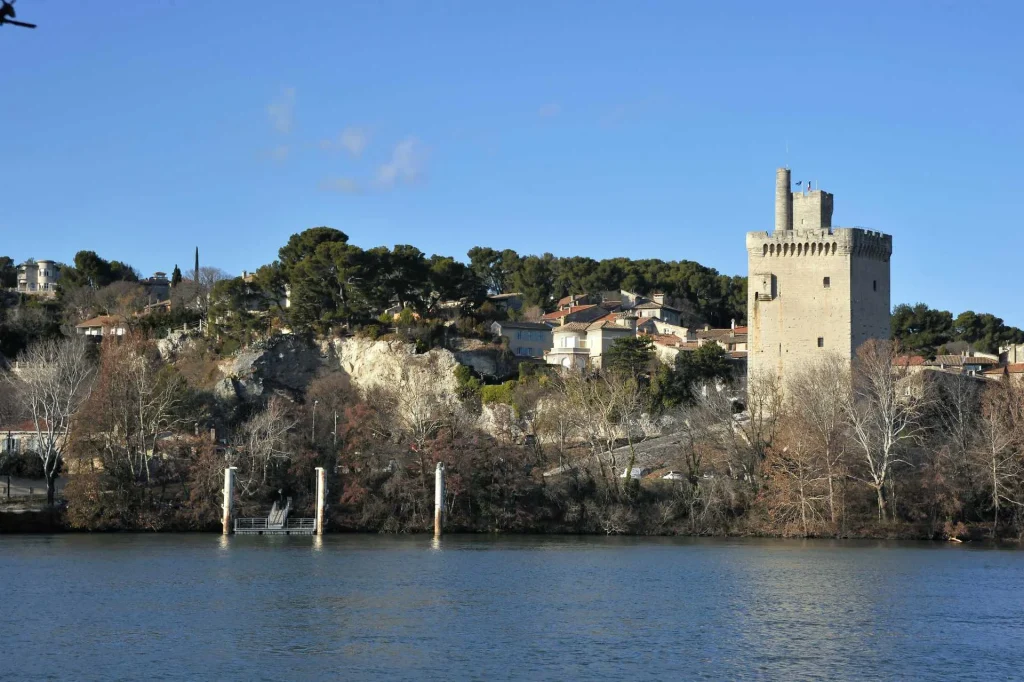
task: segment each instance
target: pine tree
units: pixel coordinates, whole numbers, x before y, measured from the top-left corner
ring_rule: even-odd
[[[171,281],[171,286],[177,286],[182,280],[182,274],[177,264],[175,264],[172,274]]]

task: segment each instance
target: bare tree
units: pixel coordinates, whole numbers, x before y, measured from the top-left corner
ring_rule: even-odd
[[[87,355],[87,341],[83,338],[38,341],[27,348],[19,357],[21,369],[18,381],[11,382],[33,426],[37,453],[41,459],[47,488],[47,501],[51,506],[54,501],[54,485],[61,468],[71,429],[78,410],[89,395],[94,371]]]
[[[100,369],[95,388],[83,414],[86,418],[76,431],[77,449],[83,452],[99,451],[107,470],[135,483],[144,478],[148,483],[151,479],[151,462],[156,453],[158,439],[161,433],[172,431],[187,421],[182,409],[187,383],[174,368],[161,365],[155,353],[145,340],[129,336],[120,343],[104,343],[102,347]]]
[[[897,343],[871,339],[858,349],[852,368],[852,394],[844,407],[852,439],[860,454],[862,474],[859,479],[867,484],[876,494],[879,519],[884,520],[887,508],[886,489],[890,485],[894,465],[906,462],[901,457],[904,447],[921,436],[923,430],[922,415],[928,400],[928,382],[915,382],[906,364],[896,362],[899,356]],[[894,519],[895,509],[890,509]]]
[[[239,483],[243,494],[252,495],[258,487],[266,484],[269,470],[275,462],[285,461],[291,456],[287,446],[289,432],[297,423],[290,417],[283,399],[274,396],[268,403],[266,407],[246,421],[234,439],[235,450],[229,457],[229,463],[233,465],[238,464],[240,469]]]
[[[972,466],[976,471],[991,502],[993,510],[993,535],[997,532],[1001,509],[1005,506],[1015,507],[1019,511],[1024,509],[1024,387],[1012,385],[1008,383],[988,387],[983,396],[981,414],[975,440],[969,454]]]
[[[830,354],[789,377],[786,391],[788,420],[792,429],[798,429],[807,436],[803,442],[819,457],[827,483],[829,518],[834,527],[838,522],[841,508],[839,489],[846,477],[848,442],[846,435],[845,409],[850,393],[850,373],[846,362],[838,355]]]

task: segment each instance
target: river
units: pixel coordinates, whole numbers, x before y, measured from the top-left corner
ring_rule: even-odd
[[[211,534],[0,536],[0,575],[5,597],[0,613],[0,679],[129,680],[267,679],[523,680],[614,679],[1020,679],[1024,672],[1024,551],[919,543],[558,537],[447,537],[438,544],[427,537],[347,536],[222,538]]]

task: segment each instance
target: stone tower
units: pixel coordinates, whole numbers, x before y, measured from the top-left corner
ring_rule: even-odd
[[[748,232],[746,238],[748,257],[748,377],[753,377],[763,372],[774,372],[784,380],[787,372],[808,365],[828,351],[850,359],[861,344],[870,339],[888,339],[890,331],[890,276],[891,236],[859,228],[832,228],[833,195],[820,190],[791,192],[790,169],[779,168],[776,175],[775,232]]]

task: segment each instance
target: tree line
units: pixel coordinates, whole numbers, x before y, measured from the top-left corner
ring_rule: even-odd
[[[158,355],[151,339],[132,334],[118,342],[92,346],[80,338],[38,341],[24,353],[20,374],[7,376],[0,411],[32,421],[39,432],[38,457],[49,483],[61,472],[71,473],[65,494],[69,524],[79,528],[215,529],[224,466],[238,467],[240,514],[259,515],[279,496],[291,496],[300,515],[312,506],[314,466],[330,471],[332,528],[411,533],[431,528],[433,465],[444,460],[450,477],[446,501],[452,531],[692,534],[733,533],[841,537],[1020,537],[1024,529],[1024,385],[915,369],[897,361],[904,351],[894,342],[869,342],[851,363],[829,356],[780,383],[771,376],[753,377],[742,392],[722,350],[711,343],[666,365],[655,360],[645,339],[625,339],[609,352],[602,370],[564,374],[545,367],[525,365],[518,380],[486,387],[465,367],[454,372],[442,351],[430,351],[395,382],[359,387],[330,362],[298,398],[273,394],[248,403],[226,402]]]

